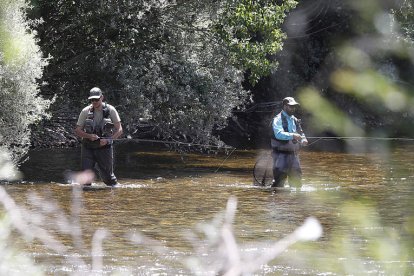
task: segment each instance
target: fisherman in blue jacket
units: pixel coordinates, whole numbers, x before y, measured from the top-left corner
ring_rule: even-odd
[[[287,97],[282,100],[283,107],[281,112],[275,116],[272,122],[272,126],[273,134],[271,140],[273,164],[273,180],[272,187],[283,187],[286,180],[288,178],[289,185],[299,187],[301,186],[301,180],[302,174],[298,152],[301,146],[306,146],[308,142],[300,124],[300,120],[293,115],[299,105],[293,97]]]

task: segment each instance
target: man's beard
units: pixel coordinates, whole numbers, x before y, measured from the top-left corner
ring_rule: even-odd
[[[294,115],[295,111],[296,110],[291,111],[287,110],[285,110],[288,115],[290,116]]]

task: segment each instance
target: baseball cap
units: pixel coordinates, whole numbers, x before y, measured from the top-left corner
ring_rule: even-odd
[[[95,87],[91,89],[89,95],[88,99],[90,100],[91,99],[98,99],[102,96],[102,92],[100,88],[96,87]]]
[[[286,104],[291,106],[295,105],[299,105],[301,104],[297,103],[293,97],[285,97],[282,102],[284,106]]]

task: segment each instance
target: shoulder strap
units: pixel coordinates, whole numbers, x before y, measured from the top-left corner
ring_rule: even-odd
[[[109,105],[105,103],[104,104],[102,108],[103,115],[103,119],[104,117],[105,119],[109,118],[110,114],[110,111],[108,107]],[[94,117],[94,109],[92,105],[90,109],[89,108],[88,117],[89,119],[93,119]]]
[[[87,119],[92,119],[93,121],[94,115],[94,109],[92,105],[89,109],[87,116]]]
[[[283,130],[286,132],[289,132],[288,127],[288,123],[286,118],[281,111],[280,113],[279,113],[274,117],[273,118],[270,122],[270,125],[269,126],[271,130],[271,137],[273,137],[274,136],[273,131],[273,127],[272,125],[275,118],[279,116],[281,117]]]
[[[289,132],[288,126],[288,122],[286,118],[286,116],[284,116],[284,115],[281,111],[280,115],[281,113],[282,125],[282,126],[285,132]]]
[[[108,117],[109,119],[110,111],[108,107],[108,104],[106,103],[104,103],[103,110],[103,118],[107,119]]]
[[[301,120],[293,116],[293,120],[296,127],[297,133],[302,134],[303,134],[303,131],[301,125]],[[286,118],[287,117],[282,114],[284,113],[281,113],[282,120],[282,124],[284,131],[289,132],[288,127],[288,123]]]

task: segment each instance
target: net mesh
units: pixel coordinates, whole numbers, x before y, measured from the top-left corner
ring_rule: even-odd
[[[253,171],[254,185],[259,186],[271,186],[273,179],[272,164],[273,160],[272,162],[271,150],[267,150],[259,153]]]

